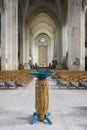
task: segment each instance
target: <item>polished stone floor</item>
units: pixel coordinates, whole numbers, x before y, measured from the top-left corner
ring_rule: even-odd
[[[10,90],[12,89],[6,90],[0,90],[0,130],[42,130],[83,130],[87,130],[87,90],[85,89],[79,89],[81,90],[75,89],[58,89],[58,85],[56,85],[56,81],[51,79],[49,79],[49,110],[51,113],[50,119],[52,120],[53,124],[51,125],[49,125],[46,121],[42,122],[37,122],[36,124],[32,125],[31,126],[31,121],[33,117],[32,115],[35,110],[35,78],[29,85],[29,86],[24,89],[25,88],[21,88],[21,87],[15,90]]]

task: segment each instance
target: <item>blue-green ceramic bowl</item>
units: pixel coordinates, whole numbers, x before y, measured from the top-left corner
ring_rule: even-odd
[[[55,75],[55,72],[29,72],[28,74],[32,75],[34,77],[38,78],[40,80],[44,80],[49,77]]]

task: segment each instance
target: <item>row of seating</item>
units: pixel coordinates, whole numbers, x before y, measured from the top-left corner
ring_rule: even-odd
[[[72,70],[50,70],[56,72],[57,85],[58,83],[59,85],[59,87],[64,86],[66,86],[68,88],[87,88],[87,71]]]
[[[20,86],[26,87],[30,82],[32,80],[32,76],[27,73],[29,72],[34,71],[36,70],[7,70],[3,71],[0,71],[0,88],[6,88],[4,89],[9,88],[16,88]]]

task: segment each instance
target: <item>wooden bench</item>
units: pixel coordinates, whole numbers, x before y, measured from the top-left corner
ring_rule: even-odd
[[[49,70],[55,72],[56,72],[56,76],[57,82],[61,88],[62,85],[64,85],[68,88],[72,88],[73,85],[75,89],[76,88],[83,88],[81,87],[87,88],[87,71],[82,71],[68,70]]]
[[[32,79],[32,76],[27,73],[33,71],[36,71],[34,70],[30,70],[32,69],[28,70],[12,70],[0,71],[0,88],[7,88],[5,89],[10,88],[18,88],[16,87],[21,86],[25,87],[29,84]]]

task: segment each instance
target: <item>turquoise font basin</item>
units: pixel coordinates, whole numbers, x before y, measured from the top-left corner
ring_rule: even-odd
[[[44,80],[49,77],[55,75],[55,72],[29,72],[28,74],[32,75],[34,77],[38,78],[40,80]]]

